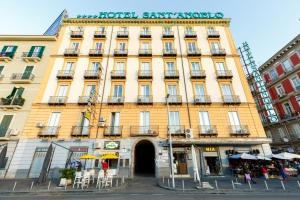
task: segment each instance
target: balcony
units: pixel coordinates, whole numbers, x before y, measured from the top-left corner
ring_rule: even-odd
[[[185,131],[185,126],[181,125],[171,125],[167,126],[168,131],[168,135],[171,134],[171,136],[181,136],[185,137],[186,136]]]
[[[179,71],[177,70],[165,70],[164,75],[166,80],[167,79],[179,79]]]
[[[195,49],[188,49],[187,51],[187,55],[191,57],[201,56],[201,50],[197,48]]]
[[[90,104],[94,104],[95,102],[95,98],[92,96],[79,96],[78,100],[78,104],[81,105],[88,105],[90,102]]]
[[[208,38],[219,38],[220,36],[219,32],[215,30],[211,31],[208,31],[207,34]]]
[[[205,104],[209,104],[213,103],[211,101],[211,99],[209,95],[198,95],[194,96],[194,104],[198,105]]]
[[[159,132],[159,126],[153,125],[149,126],[130,126],[130,135],[133,137],[154,137],[158,136]]]
[[[0,140],[7,140],[9,137],[12,130],[13,132],[13,129],[5,128],[0,126]]]
[[[231,70],[218,70],[216,71],[217,79],[231,79],[233,77],[232,72]]]
[[[106,38],[106,31],[95,31],[94,34],[94,38]]]
[[[42,53],[38,52],[23,52],[22,57],[25,62],[38,62],[40,61],[42,57]]]
[[[16,83],[30,83],[34,80],[35,76],[34,74],[30,73],[13,73],[11,76],[11,82]]]
[[[85,70],[84,74],[84,78],[87,79],[99,79],[100,77],[100,71],[98,70]]]
[[[151,32],[149,31],[141,31],[140,34],[140,38],[151,38]]]
[[[138,73],[138,79],[152,79],[152,70],[139,70]]]
[[[83,33],[85,32],[81,31],[71,31],[70,36],[72,38],[83,38]]]
[[[90,133],[91,126],[73,126],[72,129],[71,136],[74,137],[89,137]]]
[[[117,34],[117,38],[128,38],[129,34],[129,32],[127,31],[118,31]]]
[[[230,135],[232,136],[239,137],[248,137],[250,135],[249,130],[247,125],[233,125],[229,126],[230,131]]]
[[[163,38],[174,38],[174,32],[172,31],[163,31],[162,39]]]
[[[89,52],[89,56],[92,57],[102,57],[103,55],[103,49],[90,49]]]
[[[5,109],[21,109],[25,102],[25,99],[21,97],[17,97],[12,99],[4,98],[0,98],[0,108]]]
[[[104,132],[103,133],[104,137],[118,137],[122,136],[122,130],[123,126],[108,126],[104,128]]]
[[[205,79],[206,78],[206,74],[204,70],[191,70],[191,79]]]
[[[113,96],[108,96],[108,101],[107,99],[108,104],[113,105],[120,105],[124,104],[124,97],[123,96],[119,97]]]
[[[114,52],[114,56],[117,57],[121,57],[129,55],[128,54],[128,50],[126,49],[115,49]]]
[[[74,74],[74,70],[59,70],[56,76],[58,80],[59,79],[73,79]]]
[[[150,57],[152,56],[152,49],[139,49],[139,56]]]
[[[14,56],[15,53],[13,52],[0,52],[0,61],[2,61],[7,62],[12,60]]]
[[[226,52],[225,49],[211,49],[211,52],[212,56],[226,56]]]
[[[279,117],[281,121],[286,121],[293,120],[300,117],[300,113],[298,112],[294,112],[292,113],[281,115]]]
[[[126,71],[124,70],[112,70],[111,73],[111,79],[126,79]]]
[[[214,125],[199,125],[199,134],[201,138],[201,136],[206,137],[216,137],[218,135],[216,126]]]
[[[65,49],[64,56],[69,57],[77,57],[78,55],[78,49]]]
[[[50,96],[48,103],[50,105],[65,105],[67,101],[67,96]]]
[[[176,57],[177,55],[177,53],[175,49],[163,49],[163,56],[170,57]]]
[[[172,105],[182,104],[182,96],[180,95],[169,95],[168,102],[171,106]]]
[[[38,133],[38,136],[41,137],[57,137],[60,127],[61,126],[43,126],[45,127],[41,127]]]
[[[137,104],[142,105],[149,104],[153,104],[153,97],[150,95],[139,95],[137,99]]]
[[[197,38],[197,35],[195,31],[185,31],[185,38]]]
[[[240,99],[238,95],[224,95],[222,96],[223,100],[223,103],[226,104],[239,104],[241,103]]]

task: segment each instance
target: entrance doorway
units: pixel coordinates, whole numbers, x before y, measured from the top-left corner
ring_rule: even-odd
[[[138,142],[135,147],[135,167],[134,169],[135,175],[141,175],[154,176],[155,174],[155,150],[154,146],[151,142],[146,140],[141,140],[143,141]]]
[[[209,175],[219,175],[220,172],[219,159],[218,157],[205,157],[206,174]]]

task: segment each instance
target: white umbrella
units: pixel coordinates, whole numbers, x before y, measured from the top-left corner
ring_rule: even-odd
[[[245,153],[241,153],[243,154],[238,154],[230,156],[229,158],[234,159],[238,159],[253,160],[257,160],[257,157],[253,155]]]
[[[300,155],[296,154],[294,154],[286,152],[284,152],[277,154],[273,154],[272,157],[275,158],[280,159],[289,160],[297,158],[300,159]]]
[[[258,155],[255,157],[259,160],[266,160],[271,161],[271,159],[270,158]]]

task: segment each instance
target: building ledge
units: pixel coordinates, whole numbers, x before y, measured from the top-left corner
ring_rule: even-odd
[[[193,144],[198,145],[235,145],[233,146],[240,145],[256,145],[270,143],[272,142],[272,139],[264,137],[257,138],[257,137],[253,138],[249,137],[250,138],[244,138],[226,137],[218,137],[214,138],[210,138],[192,139],[173,139],[172,143],[175,144],[189,145]]]

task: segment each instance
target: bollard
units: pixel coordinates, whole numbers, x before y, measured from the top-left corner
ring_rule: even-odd
[[[116,187],[118,187],[118,179],[116,179]]]
[[[170,182],[168,177],[168,187],[170,187]]]
[[[215,180],[215,186],[217,190],[219,190],[217,180]]]
[[[269,189],[266,179],[264,182],[265,184],[266,190],[270,190]]]
[[[13,191],[15,191],[15,190],[17,183],[18,182],[15,182],[13,187]]]
[[[249,189],[252,190],[252,187],[250,181],[248,181]]]
[[[32,190],[34,183],[34,182],[31,183],[30,192]]]
[[[183,192],[185,189],[185,184],[183,179],[182,181],[182,186]]]
[[[48,192],[50,190],[51,182],[52,181],[49,181],[48,186]]]
[[[281,183],[283,190],[287,190],[285,188],[285,186],[282,180],[281,179]]]
[[[162,181],[163,183],[164,185],[164,175]]]
[[[233,180],[231,180],[232,184],[232,188],[235,189],[235,186]]]
[[[297,183],[300,189],[300,182],[298,180]]]

